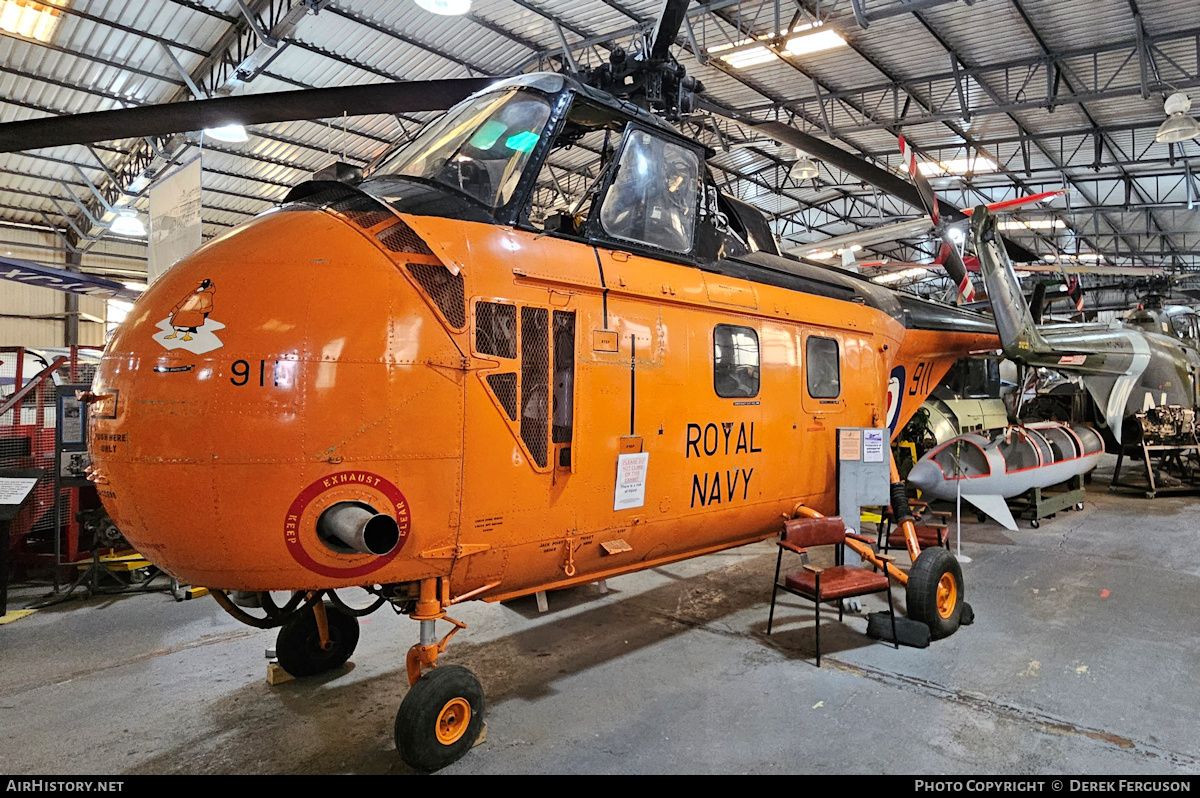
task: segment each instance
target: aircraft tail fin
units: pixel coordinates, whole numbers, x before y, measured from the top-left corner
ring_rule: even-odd
[[[971,495],[963,494],[962,499],[970,503],[1010,531],[1017,531],[1017,525],[1006,502],[1003,497],[997,494],[985,495]]]
[[[1011,359],[1025,361],[1032,355],[1053,355],[1053,349],[1040,334],[1026,302],[1011,262],[998,232],[997,218],[984,206],[978,206],[971,215],[971,224],[974,243],[1004,353]]]

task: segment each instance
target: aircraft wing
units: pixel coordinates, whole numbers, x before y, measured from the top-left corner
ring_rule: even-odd
[[[71,293],[133,302],[140,296],[140,292],[132,290],[121,283],[95,276],[51,267],[12,257],[0,256],[0,278],[30,285],[35,285]]]

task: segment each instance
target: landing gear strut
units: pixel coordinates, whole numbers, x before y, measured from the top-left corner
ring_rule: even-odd
[[[449,603],[447,595],[438,598],[438,579],[426,579],[421,582],[419,599],[411,617],[421,624],[421,640],[408,651],[406,665],[411,687],[401,704],[394,725],[395,743],[400,756],[410,766],[423,771],[437,770],[455,762],[470,750],[478,738],[483,725],[484,697],[480,682],[469,670],[461,666],[437,666],[437,658],[445,649],[451,637],[466,625],[446,616],[443,606]],[[435,627],[438,618],[449,622],[455,626],[441,641],[437,641]]]

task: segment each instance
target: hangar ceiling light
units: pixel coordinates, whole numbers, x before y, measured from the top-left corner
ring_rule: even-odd
[[[0,0],[0,31],[10,34],[43,42],[50,42],[63,13],[54,6],[63,6],[65,2],[49,3],[40,3],[33,0]]]
[[[471,7],[471,0],[415,0],[416,4],[421,8],[436,14],[445,15],[462,15],[468,13]]]
[[[144,237],[146,233],[146,228],[136,212],[131,209],[119,210],[110,224],[110,231],[117,235],[136,237]]]
[[[247,131],[244,126],[240,124],[234,123],[214,128],[207,128],[203,131],[206,136],[219,141],[229,143],[245,143],[248,139]]]
[[[1064,221],[1060,219],[1043,219],[1039,220],[1016,220],[1000,221],[999,226],[1000,230],[1006,231],[1044,230],[1059,229],[1065,229],[1066,226]]]
[[[816,163],[801,151],[797,150],[798,159],[793,165],[790,170],[790,176],[797,181],[817,178],[819,174],[819,169]]]
[[[845,39],[836,31],[832,29],[827,29],[809,33],[789,39],[786,45],[786,49],[789,54],[795,56],[810,54],[846,45]]]
[[[775,58],[775,53],[764,44],[757,43],[757,41],[769,42],[787,37],[783,49],[790,56],[800,56],[818,52],[846,45],[845,39],[833,28],[824,29],[811,23],[779,31],[777,38],[767,35],[743,39],[734,43],[722,44],[708,48],[708,53],[719,57],[733,68],[743,68],[771,61]]]
[[[873,277],[871,281],[881,284],[889,284],[901,281],[905,279],[916,277],[920,277],[930,273],[930,270],[923,267],[913,267],[911,268],[898,271]]]
[[[941,177],[947,175],[964,175],[970,173],[996,172],[998,167],[995,162],[985,157],[962,157],[939,162],[929,161],[923,161],[917,164],[920,171],[925,177]]]
[[[1159,143],[1178,143],[1195,137],[1200,134],[1200,124],[1187,113],[1191,106],[1191,99],[1184,93],[1178,92],[1167,98],[1164,107],[1168,117],[1157,130],[1155,140]]]

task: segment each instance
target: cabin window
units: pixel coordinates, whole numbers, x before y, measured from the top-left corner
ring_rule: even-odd
[[[808,338],[806,348],[808,393],[811,397],[819,399],[836,398],[840,395],[840,370],[839,345],[836,339],[812,336]]]
[[[718,396],[725,398],[740,398],[757,396],[760,387],[759,343],[756,331],[752,328],[728,325],[717,325],[714,331],[714,387]]]
[[[645,131],[635,129],[628,135],[614,181],[607,193],[600,211],[600,222],[607,233],[616,238],[645,244],[667,251],[682,253],[692,250],[696,206],[698,198],[700,168],[698,156],[694,151],[656,137]]]

